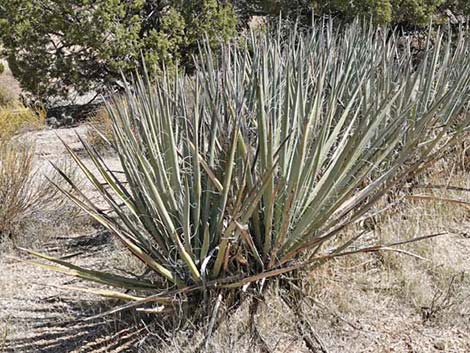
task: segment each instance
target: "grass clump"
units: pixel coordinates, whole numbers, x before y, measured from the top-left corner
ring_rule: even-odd
[[[90,118],[89,123],[90,127],[87,131],[86,135],[86,139],[89,144],[98,150],[103,151],[111,150],[113,139],[112,121],[107,109],[104,107],[101,108]]]
[[[67,190],[67,185],[59,174],[50,167],[41,167],[37,164],[34,145],[26,142],[20,142],[15,139],[0,140],[0,242],[10,238],[15,244],[19,239],[19,229],[23,230],[24,226],[29,222],[38,224],[37,215],[61,209],[62,215],[64,214],[64,207],[68,207],[62,194],[53,184],[60,185]],[[60,161],[59,166],[78,183],[75,172],[76,168],[67,161]]]
[[[34,164],[34,148],[31,144],[18,142],[14,137],[19,133],[28,129],[36,129],[44,126],[45,112],[41,110],[34,111],[18,102],[8,90],[0,85],[0,241],[6,237],[12,237],[19,224],[37,210],[42,204],[58,195],[57,190],[48,185],[44,177],[40,182]]]
[[[136,278],[78,267],[65,261],[35,252],[31,254],[56,263],[48,267],[85,279],[132,292],[96,290],[98,294],[131,302],[112,311],[155,305],[162,312],[173,311],[181,301],[195,313],[212,316],[211,298],[222,298],[228,302],[238,297],[241,288],[250,286],[261,291],[271,279],[296,270],[311,269],[333,258],[365,251],[377,251],[381,247],[362,248],[355,245],[363,232],[340,236],[345,228],[366,218],[382,196],[405,181],[439,155],[436,148],[455,141],[469,122],[457,120],[467,103],[470,84],[470,61],[468,36],[461,35],[458,41],[447,40],[439,32],[433,46],[429,45],[420,64],[415,66],[410,48],[391,33],[387,40],[381,31],[355,24],[338,33],[332,27],[316,26],[307,33],[296,30],[274,34],[253,34],[245,46],[230,45],[223,48],[220,59],[216,59],[209,47],[202,45],[200,63],[193,78],[183,74],[173,79],[165,74],[153,84],[147,73],[126,84],[126,95],[109,106],[114,143],[123,168],[122,173],[111,170],[98,152],[84,140],[85,151],[93,162],[93,172],[70,147],[69,153],[113,212],[105,212],[61,172],[76,192],[71,194],[59,186],[75,203],[113,233],[152,275]]]
[[[34,166],[34,149],[29,145],[17,143],[10,141],[7,142],[3,141],[0,145],[0,238],[11,237],[15,235],[15,231],[21,222],[42,208],[46,206],[48,202],[58,197],[58,193],[56,189],[52,187],[44,177],[40,177]]]
[[[11,91],[5,88],[4,86],[0,85],[0,107],[4,107],[13,105],[16,100],[14,96]]]
[[[30,129],[36,129],[44,126],[46,114],[44,110],[39,108],[37,109],[33,109],[24,105],[18,101],[10,91],[4,87],[0,85],[0,140],[7,140],[19,132]]]
[[[42,110],[38,110],[34,111],[30,108],[24,106],[16,102],[14,105],[4,106],[0,106],[0,139],[5,140],[13,136],[22,131],[44,127],[45,117],[45,112]]]
[[[8,237],[14,238],[20,224],[39,210],[47,206],[53,201],[59,200],[59,191],[49,183],[46,177],[42,175],[35,163],[35,149],[31,143],[21,142],[17,137],[21,132],[32,129],[38,129],[44,126],[45,112],[41,109],[34,109],[24,106],[6,89],[0,86],[0,241]]]
[[[29,144],[18,142],[14,137],[24,129],[38,128],[44,125],[45,113],[39,110],[34,111],[18,102],[11,92],[0,85],[0,240],[11,237],[20,223],[31,215],[44,200],[57,195],[57,191],[46,185],[45,181],[38,183],[34,165],[34,148]]]

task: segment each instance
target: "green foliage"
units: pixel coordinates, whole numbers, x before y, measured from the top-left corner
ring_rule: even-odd
[[[312,13],[316,15],[333,15],[343,21],[350,21],[356,17],[367,18],[372,18],[376,24],[402,24],[408,26],[426,26],[434,16],[438,15],[441,9],[449,8],[457,12],[457,14],[470,14],[470,8],[469,2],[465,0],[353,0],[331,0],[327,1],[315,0],[258,0],[256,1],[235,1],[239,8],[248,13],[266,15],[279,16],[280,13],[285,17],[295,18],[301,16],[304,20],[308,22]]]
[[[219,39],[225,40],[235,35],[236,19],[231,6],[220,4],[215,0],[182,0],[178,1],[156,0],[151,1],[99,0],[4,0],[0,6],[0,36],[13,73],[24,89],[39,97],[54,96],[66,97],[75,92],[80,93],[102,89],[113,85],[120,79],[121,71],[127,75],[138,67],[143,53],[146,62],[149,67],[166,65],[171,68],[177,62],[189,63],[197,47],[196,42],[206,32],[214,46]]]
[[[409,24],[421,26],[426,26],[437,12],[437,10],[444,2],[444,0],[398,0],[396,1],[390,1],[393,5],[393,16],[394,22],[399,23]]]
[[[366,18],[371,17],[378,23],[388,23],[392,21],[392,14],[393,8],[390,0],[352,0],[354,1],[346,0],[334,0],[332,1],[314,1],[314,5],[317,12],[322,13],[327,13],[338,14],[346,20],[350,20],[357,16]],[[397,2],[393,1],[394,5]]]
[[[83,142],[92,166],[88,165],[69,147],[70,154],[109,207],[106,211],[71,182],[74,192],[64,191],[67,196],[115,235],[154,275],[147,278],[135,278],[77,267],[63,260],[30,252],[55,264],[43,266],[88,280],[120,288],[143,291],[137,296],[107,291],[105,295],[135,302],[116,310],[140,306],[155,301],[171,310],[175,299],[187,295],[189,306],[212,294],[211,289],[231,289],[298,269],[317,265],[330,258],[380,247],[362,249],[356,245],[361,233],[348,238],[340,233],[345,227],[366,218],[381,197],[428,164],[440,146],[455,140],[470,121],[460,121],[460,114],[468,102],[470,90],[470,44],[468,35],[459,36],[459,42],[445,41],[440,33],[417,67],[411,54],[411,43],[392,37],[385,41],[380,30],[364,29],[355,24],[339,34],[330,27],[316,26],[308,36],[295,31],[287,33],[287,42],[265,33],[253,34],[243,46],[224,46],[220,60],[213,55],[209,46],[204,47],[194,75],[178,75],[173,80],[166,70],[154,85],[146,73],[127,84],[125,99],[118,98],[108,109],[112,121],[113,143],[121,162],[123,173],[113,171],[96,150]],[[150,288],[153,295],[142,300]]]
[[[337,0],[335,1],[327,2],[326,9],[335,13],[339,13],[349,18],[354,16],[367,17],[372,17],[377,23],[401,23],[422,26],[426,26],[432,18],[437,12],[438,7],[443,4],[443,0],[355,0],[351,1],[347,0]],[[321,5],[325,2],[319,2]]]
[[[466,0],[447,0],[445,3],[448,8],[453,11],[457,14],[468,16],[470,15],[470,1]]]

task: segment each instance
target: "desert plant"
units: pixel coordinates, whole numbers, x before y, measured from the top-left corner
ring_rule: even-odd
[[[45,117],[46,115],[44,110],[40,109],[36,109],[34,110],[23,105],[16,101],[11,101],[7,106],[0,106],[0,140],[8,140],[14,135],[26,129],[35,129],[44,127]]]
[[[178,62],[192,64],[191,58],[197,48],[197,41],[206,33],[214,45],[220,40],[228,39],[236,33],[236,18],[230,4],[211,0],[171,1],[166,0],[150,1],[100,0],[95,1],[73,0],[3,0],[0,6],[0,40],[3,46],[2,50],[14,75],[20,82],[23,90],[45,100],[52,100],[56,96],[73,100],[74,95],[103,90],[103,88],[119,87],[120,72],[130,73],[140,62],[142,51],[147,65],[170,67]],[[84,36],[83,28],[87,28],[87,32]]]
[[[86,134],[86,139],[89,144],[98,150],[104,151],[110,149],[113,138],[112,121],[110,115],[105,107],[102,107],[90,118],[88,123],[89,127]]]
[[[384,24],[400,24],[406,27],[418,27],[427,26],[431,20],[438,18],[445,9],[450,9],[457,15],[469,15],[470,7],[467,0],[332,0],[326,1],[316,0],[232,0],[242,19],[255,15],[271,16],[278,17],[281,13],[284,17],[299,18],[310,24],[312,14],[317,16],[332,15],[342,21],[350,21],[357,17],[371,18],[375,23]]]
[[[37,168],[34,163],[34,147],[30,144],[22,143],[15,141],[2,139],[0,143],[0,240],[10,237],[13,238],[16,230],[22,221],[30,217],[36,212],[43,210],[53,203],[58,205],[61,199],[61,195],[56,188],[53,187],[48,180]],[[56,175],[51,178],[62,184],[61,180]],[[70,172],[73,169],[67,168]]]
[[[470,61],[468,36],[462,34],[457,43],[446,41],[440,32],[418,66],[414,64],[409,43],[405,45],[391,33],[388,40],[381,29],[365,28],[356,23],[339,33],[330,26],[316,26],[306,34],[294,29],[285,35],[255,34],[243,45],[232,44],[223,48],[220,60],[212,56],[210,47],[202,45],[202,59],[193,78],[183,74],[172,80],[168,73],[153,84],[147,73],[126,84],[126,98],[108,106],[116,146],[124,176],[110,169],[96,151],[83,140],[84,146],[97,171],[93,172],[71,148],[67,150],[113,212],[105,212],[61,172],[75,191],[67,196],[113,233],[154,274],[146,278],[134,278],[79,267],[60,259],[30,251],[34,255],[56,263],[40,265],[94,282],[130,290],[142,290],[140,294],[95,290],[99,294],[132,301],[112,311],[158,303],[163,313],[172,309],[177,299],[186,296],[190,304],[204,297],[206,304],[213,293],[252,285],[262,287],[265,281],[294,270],[312,268],[331,258],[363,251],[379,251],[382,244],[364,248],[356,245],[361,233],[348,238],[338,236],[345,227],[366,217],[378,200],[391,188],[402,184],[410,173],[416,172],[439,153],[435,148],[457,139],[462,128],[456,121],[468,98],[470,83]],[[468,127],[468,119],[460,123]]]

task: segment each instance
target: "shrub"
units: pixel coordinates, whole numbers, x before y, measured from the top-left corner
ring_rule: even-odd
[[[139,292],[99,291],[95,293],[132,301],[112,312],[155,303],[160,305],[163,313],[173,309],[177,301],[185,297],[191,313],[202,312],[208,316],[210,299],[219,292],[227,301],[238,288],[249,285],[265,289],[265,281],[291,271],[310,269],[332,258],[362,251],[381,250],[380,245],[365,249],[356,244],[362,233],[349,237],[339,236],[344,228],[365,218],[378,200],[393,187],[404,183],[408,174],[416,172],[438,153],[436,147],[456,138],[462,128],[455,124],[466,102],[470,87],[469,36],[461,36],[458,43],[446,42],[439,33],[433,47],[427,50],[421,63],[415,67],[409,44],[392,37],[385,41],[381,30],[363,29],[355,23],[339,34],[330,27],[316,26],[312,33],[303,34],[295,30],[288,33],[286,42],[266,34],[252,35],[245,46],[226,46],[219,61],[205,45],[202,49],[203,58],[193,77],[179,75],[172,81],[168,72],[153,85],[148,75],[139,76],[128,84],[124,101],[118,100],[107,108],[111,117],[115,144],[125,176],[111,170],[97,152],[84,141],[84,146],[94,165],[92,170],[68,147],[69,152],[114,213],[103,213],[100,207],[70,182],[77,194],[65,193],[79,206],[111,231],[154,274],[146,278],[132,278],[106,272],[85,269],[43,254],[30,253],[56,263],[55,269],[90,281]]]
[[[37,169],[34,165],[34,148],[29,144],[20,142],[14,136],[26,129],[36,129],[44,126],[45,112],[41,110],[34,111],[22,105],[14,99],[3,100],[4,104],[0,104],[0,242],[7,236],[11,237],[15,234],[15,230],[22,221],[28,218],[41,208],[46,206],[52,201],[58,199],[59,193],[47,180],[44,176],[39,175]]]
[[[350,20],[358,16],[367,18],[372,17],[375,22],[383,24],[392,22],[393,18],[392,18],[394,7],[396,7],[397,1],[384,0],[386,1],[378,0],[355,0],[351,1],[341,0],[337,0],[326,2],[316,1],[314,3],[316,10],[322,13],[330,13],[339,15],[345,19]]]
[[[367,17],[371,17],[378,23],[384,24],[389,23],[422,26],[427,26],[434,15],[437,15],[438,9],[444,0],[356,0],[352,1],[346,0],[336,0],[331,2],[327,2],[326,5],[321,5],[323,11],[338,13],[348,19],[354,18],[356,16]],[[319,0],[318,4],[324,3]]]
[[[372,18],[376,24],[400,24],[406,26],[427,26],[431,19],[439,15],[443,9],[450,9],[461,15],[469,14],[470,7],[467,0],[351,0],[333,0],[329,1],[313,0],[266,0],[250,1],[238,0],[234,2],[244,18],[250,14],[265,15],[277,17],[281,14],[285,17],[295,18],[300,16],[305,22],[310,23],[312,13],[318,16],[331,15],[342,21],[350,21],[357,17]]]
[[[42,210],[53,202],[59,201],[60,197],[58,190],[50,184],[48,180],[44,176],[40,175],[37,169],[34,165],[34,149],[31,145],[10,141],[1,140],[0,145],[0,241],[8,237],[14,237],[18,226],[24,221],[40,210]],[[60,183],[56,175],[53,179]]]
[[[444,5],[457,14],[469,16],[470,14],[470,3],[466,0],[446,0]]]
[[[108,0],[86,1],[67,0],[63,1],[45,0],[2,0],[0,7],[0,36],[11,70],[20,83],[23,89],[40,98],[51,99],[58,96],[68,98],[73,93],[84,93],[118,87],[121,73],[129,73],[139,66],[142,51],[147,65],[152,67],[165,65],[170,68],[178,62],[185,64],[191,63],[197,40],[207,33],[211,42],[215,44],[217,39],[226,40],[235,34],[236,19],[230,4],[222,4],[214,0],[168,1],[144,1]]]

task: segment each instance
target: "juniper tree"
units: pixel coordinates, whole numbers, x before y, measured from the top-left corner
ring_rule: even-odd
[[[13,73],[20,82],[23,89],[40,98],[51,96],[68,97],[71,92],[82,93],[101,90],[115,84],[121,76],[135,70],[141,62],[141,54],[149,67],[173,66],[178,62],[183,64],[192,62],[191,58],[197,46],[196,41],[207,34],[215,45],[218,40],[226,40],[236,33],[236,18],[231,5],[220,3],[216,0],[44,0],[2,0],[0,7],[0,38],[3,43],[4,53],[8,60]]]

